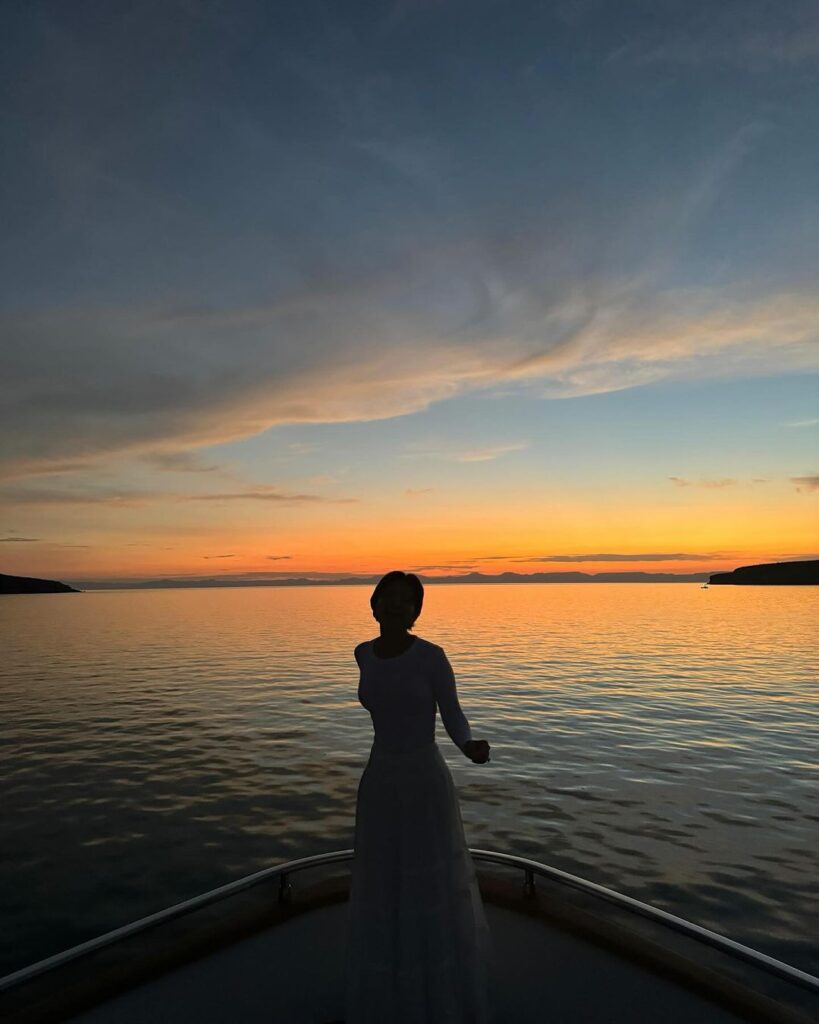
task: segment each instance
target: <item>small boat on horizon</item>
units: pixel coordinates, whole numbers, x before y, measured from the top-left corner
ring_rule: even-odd
[[[0,1019],[6,1024],[111,1024],[212,1023],[343,1024],[344,957],[353,850],[342,850],[275,865],[175,905],[0,978]],[[489,987],[494,1024],[597,1022],[615,1024],[662,1020],[664,1024],[738,1024],[810,1024],[819,1018],[819,978],[686,920],[585,879],[529,858],[470,848],[495,948]]]

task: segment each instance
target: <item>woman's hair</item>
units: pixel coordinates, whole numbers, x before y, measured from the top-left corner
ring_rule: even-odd
[[[394,570],[384,575],[379,581],[374,589],[370,598],[370,604],[374,613],[376,602],[384,588],[394,581],[402,579],[406,580],[414,591],[415,603],[415,617],[409,628],[414,624],[421,612],[424,598],[424,589],[419,577],[412,573],[406,573],[400,570]]]

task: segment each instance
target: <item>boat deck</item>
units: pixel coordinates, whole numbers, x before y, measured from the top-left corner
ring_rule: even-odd
[[[338,869],[351,858],[352,851],[341,851],[262,871],[95,940],[1,980],[0,1017],[5,1024],[163,1024],[240,1024],[275,1021],[279,1024],[330,1024],[344,1019],[344,974],[350,876]],[[588,882],[538,863],[489,851],[471,851],[479,863],[478,878],[492,938],[494,956],[489,981],[492,1024],[529,1024],[534,1022],[704,1024],[814,1024],[819,1018],[819,981],[736,944]],[[521,867],[529,880],[521,886]]]
[[[311,912],[186,965],[70,1019],[73,1024],[153,1024],[201,1022],[212,1024],[251,1024],[274,1021],[284,1024],[320,1024],[343,1019],[343,956],[347,906],[336,905]],[[495,1024],[542,1022],[612,1022],[660,1021],[664,1024],[732,1024],[744,1020],[673,983],[559,928],[497,906],[486,905],[487,916],[496,945],[495,975],[491,980]]]

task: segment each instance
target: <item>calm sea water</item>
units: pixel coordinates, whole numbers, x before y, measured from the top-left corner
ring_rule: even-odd
[[[469,845],[532,857],[664,908],[818,974],[816,945],[819,721],[816,677],[819,588],[701,588],[696,584],[506,585],[429,585],[415,632],[446,648],[474,736],[492,743],[492,762],[476,767],[455,748],[438,720],[438,741],[454,775]],[[354,645],[379,633],[368,604],[370,587],[308,587],[114,592],[0,598],[0,707],[3,797],[0,825],[0,975],[270,864],[352,846],[356,790],[373,738],[370,716],[358,703]]]

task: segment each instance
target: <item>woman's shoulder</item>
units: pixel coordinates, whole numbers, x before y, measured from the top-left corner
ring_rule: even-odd
[[[433,641],[424,638],[418,635],[417,638],[418,642],[428,649],[437,650],[442,650],[441,646]]]
[[[444,653],[441,646],[416,634],[415,639],[412,646],[416,648],[423,653],[434,657]],[[354,654],[356,661],[360,660],[362,654],[372,652],[374,643],[376,638],[363,641],[354,648]]]
[[[421,652],[432,658],[440,657],[444,652],[442,647],[432,641],[429,641],[419,636],[415,639],[421,651]]]

